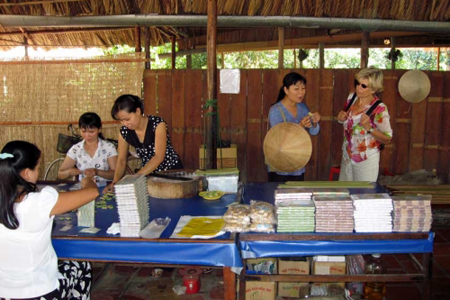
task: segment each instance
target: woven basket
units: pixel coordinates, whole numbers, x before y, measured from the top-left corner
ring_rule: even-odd
[[[75,136],[71,136],[59,133],[58,136],[57,150],[59,153],[66,154],[72,146],[76,144],[82,140],[81,137]]]

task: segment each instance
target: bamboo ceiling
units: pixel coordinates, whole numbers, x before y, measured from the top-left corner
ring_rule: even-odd
[[[450,18],[450,0],[301,0],[218,0],[218,15],[263,16],[292,16],[399,20],[448,22]],[[70,17],[137,14],[184,15],[207,15],[207,0],[25,0],[0,0],[0,14],[11,15],[54,16],[66,16]],[[133,28],[92,28],[84,32],[77,28],[5,28],[0,25],[0,46],[14,46],[27,44],[42,46],[85,46],[110,46],[120,44],[135,45]],[[172,41],[170,37],[175,36],[181,49],[204,45],[206,32],[206,28],[189,28],[151,27],[150,40],[152,45],[158,45]],[[222,43],[258,41],[267,41],[278,39],[276,29],[268,28],[240,30],[219,28],[218,42]],[[298,29],[287,29],[285,38],[305,37],[330,34],[326,30]],[[427,44],[438,43],[450,44],[450,35],[428,35],[429,39],[421,42]]]

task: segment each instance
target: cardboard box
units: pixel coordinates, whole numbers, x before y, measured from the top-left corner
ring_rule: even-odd
[[[247,265],[246,273],[249,274],[264,274],[268,275],[273,274],[277,274],[277,259],[275,258],[260,258],[258,259],[247,259]]]
[[[314,261],[313,264],[313,274],[318,275],[337,275],[346,274],[346,263],[344,262],[327,262],[319,261],[321,262]],[[345,282],[338,282],[337,284],[343,287],[345,287]]]
[[[291,282],[279,282],[278,285],[278,296],[282,297],[303,298],[309,295],[309,284],[307,283]]]
[[[232,168],[237,167],[237,145],[235,144],[231,144],[230,148],[218,148],[217,151],[217,168]],[[203,144],[202,145],[199,150],[199,159],[200,169],[204,169],[206,149],[205,151]],[[222,153],[222,157],[221,159],[221,155]]]
[[[306,257],[306,261],[304,261],[296,259],[291,260],[280,258],[278,261],[278,274],[310,274],[310,259]]]
[[[246,282],[245,295],[245,299],[248,300],[275,300],[276,298],[277,292],[276,287],[277,287],[275,282],[248,281]]]
[[[313,273],[316,275],[333,275],[346,274],[346,263],[344,262],[314,262],[313,265]]]

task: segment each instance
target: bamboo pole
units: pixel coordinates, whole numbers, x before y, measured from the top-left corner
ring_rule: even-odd
[[[216,56],[217,52],[216,50],[217,36],[217,0],[208,0],[208,7],[207,42],[207,95],[208,101],[217,100],[216,82],[217,80],[217,60]],[[206,159],[205,163],[206,169],[214,169],[218,166],[216,161],[217,157],[216,151],[217,147],[216,143],[217,129],[217,110],[215,105],[210,105],[207,109],[207,114],[205,119],[206,125],[206,145],[207,149],[206,154]]]

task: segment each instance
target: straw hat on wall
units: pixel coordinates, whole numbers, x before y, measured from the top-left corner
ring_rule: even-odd
[[[311,139],[307,131],[303,127],[298,124],[288,122],[284,122],[276,125],[270,129],[265,138],[263,148],[266,162],[270,167],[271,171],[284,172],[292,172],[303,168],[308,162],[311,156],[312,150],[312,146]]]
[[[398,85],[398,89],[401,96],[404,100],[413,103],[417,103],[425,99],[429,95],[431,85],[428,76],[423,72],[419,70],[410,70],[403,74],[399,81]]]

